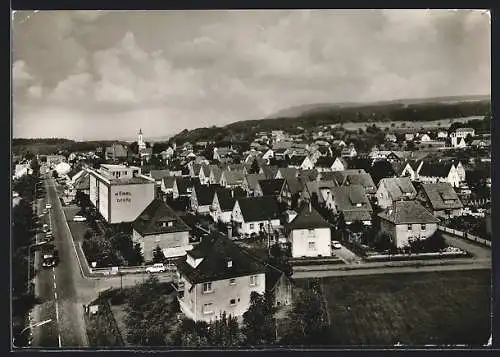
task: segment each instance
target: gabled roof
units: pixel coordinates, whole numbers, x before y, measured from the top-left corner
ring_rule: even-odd
[[[87,170],[82,175],[77,178],[74,183],[74,188],[77,190],[89,190],[90,188],[90,176]]]
[[[397,178],[382,178],[378,186],[384,185],[388,193],[392,200],[398,200],[403,197],[409,196],[413,198],[417,193],[409,177],[401,177]]]
[[[264,174],[260,174],[256,173],[258,174],[247,174],[245,177],[245,179],[250,190],[254,190],[256,187],[259,180],[263,180],[267,178],[266,177]]]
[[[331,189],[332,195],[336,205],[340,211],[361,210],[372,211],[371,205],[368,199],[364,188],[360,185],[352,185],[348,186],[332,187]],[[358,208],[357,204],[361,204],[362,206]]]
[[[419,176],[430,177],[439,177],[446,178],[448,175],[454,163],[448,162],[441,163],[437,162],[424,162],[419,172]]]
[[[168,177],[163,177],[163,179],[162,180],[165,187],[166,188],[168,189],[173,188],[176,177],[177,176],[166,176]]]
[[[280,193],[283,186],[285,180],[283,179],[265,179],[257,181],[264,196],[276,196]]]
[[[298,173],[298,178],[303,180],[306,181],[313,181],[317,179],[319,174],[319,172],[315,169],[311,169],[313,170],[299,170]]]
[[[221,177],[222,171],[217,165],[210,165],[210,167],[211,175],[212,173],[215,180],[215,181],[219,181]]]
[[[203,172],[205,176],[205,177],[209,177],[210,173],[210,166],[205,164],[201,164],[201,170],[203,170]],[[199,171],[198,172],[199,174]]]
[[[271,179],[271,178],[275,178],[276,174],[278,171],[278,167],[273,165],[270,166],[266,165],[265,165],[261,167],[261,168],[266,178]]]
[[[217,185],[208,185],[195,184],[193,194],[196,194],[196,198],[199,205],[208,205],[212,204],[215,192],[221,186]]]
[[[161,199],[154,199],[144,210],[132,224],[133,228],[142,235],[147,235],[169,233],[184,231],[189,231],[190,229],[184,221]],[[172,222],[172,226],[162,226],[162,222]]]
[[[295,229],[305,229],[326,228],[330,228],[331,224],[324,219],[316,209],[310,205],[304,205],[295,218],[289,223],[287,227],[292,230]]]
[[[371,193],[376,191],[376,187],[374,182],[370,174],[365,172],[361,173],[349,174],[345,177],[344,185],[359,185],[363,186],[368,193]]]
[[[415,224],[438,223],[440,220],[433,216],[433,214],[427,210],[419,203],[415,201],[395,201],[392,206],[387,209],[383,212],[378,214],[379,217],[395,224]]]
[[[372,164],[371,160],[366,158],[343,158],[343,159],[347,165],[348,170],[349,169],[359,169],[368,170],[371,168]]]
[[[295,168],[289,167],[285,167],[283,168],[279,168],[278,170],[282,178],[297,177],[298,175],[298,170]]]
[[[287,177],[289,178],[285,178],[285,181],[291,194],[293,195],[298,193],[302,191],[303,187],[303,182],[297,178],[295,177]]]
[[[165,177],[170,176],[170,170],[152,170],[150,171],[150,175],[153,179],[158,180],[160,180],[164,178]]]
[[[237,200],[243,217],[245,222],[266,221],[272,219],[279,219],[279,209],[277,201],[274,197],[266,196],[260,197],[252,197],[238,198]]]
[[[442,183],[425,183],[421,184],[423,192],[434,211],[435,210],[454,209],[459,209],[463,208],[463,205],[450,183],[444,182]]]
[[[229,171],[225,170],[222,175],[224,176],[228,185],[237,185],[242,183],[245,177],[243,171]]]
[[[177,183],[177,187],[179,194],[187,194],[188,192],[188,188],[193,188],[196,184],[200,184],[199,178],[183,177],[175,177],[175,182]]]
[[[335,158],[331,157],[319,157],[316,162],[315,165],[315,167],[326,168],[331,168],[331,167],[335,161]]]
[[[186,254],[192,255],[198,258],[203,258],[202,262],[195,268],[190,265],[184,260],[178,264],[179,272],[192,284],[202,283],[263,273],[265,272],[266,268],[228,238],[221,235],[219,235],[213,239],[205,239],[197,246]],[[232,260],[232,266],[228,267],[227,261]]]
[[[216,190],[216,193],[221,210],[225,212],[230,211],[233,209],[236,198],[242,197],[246,197],[246,192],[239,188],[233,189],[221,188]]]
[[[307,157],[308,156],[302,155],[295,155],[291,157],[289,161],[290,163],[290,165],[301,166],[304,161]]]

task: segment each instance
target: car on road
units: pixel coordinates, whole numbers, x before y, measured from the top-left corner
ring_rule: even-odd
[[[52,241],[54,239],[51,231],[47,231],[45,234],[44,240],[48,242],[48,241]]]
[[[52,207],[53,206],[49,203],[47,203],[45,207],[47,209],[51,209]]]
[[[147,273],[153,273],[166,272],[166,268],[163,263],[155,263],[154,265],[150,266],[147,267],[146,270]]]
[[[57,265],[58,261],[58,251],[55,249],[51,250],[47,250],[43,253],[42,260],[42,267],[47,268],[53,267]]]
[[[74,222],[85,222],[87,220],[86,217],[81,216],[79,215],[75,215],[73,219]]]
[[[48,213],[48,209],[44,209],[43,211],[43,215],[42,216]]]
[[[339,241],[332,241],[332,247],[335,249],[341,249],[342,247],[342,246]]]
[[[42,228],[42,232],[45,233],[47,233],[49,231],[49,227],[48,224],[43,224]]]

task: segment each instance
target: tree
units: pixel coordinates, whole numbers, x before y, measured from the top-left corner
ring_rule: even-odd
[[[260,169],[256,158],[254,158],[249,171],[250,174],[255,174],[259,173]]]
[[[53,170],[52,174],[53,178],[57,179],[59,176],[57,171],[55,170]]]
[[[310,288],[301,293],[295,302],[290,316],[293,323],[289,332],[283,339],[284,343],[299,345],[320,345],[328,343],[329,328],[327,316],[324,310],[320,289],[314,285]]]
[[[252,292],[250,296],[250,304],[249,309],[243,314],[243,332],[246,338],[246,344],[253,346],[262,345],[272,345],[275,341],[275,321],[274,317],[275,309],[273,305],[272,299],[269,294],[261,295],[256,292]]]
[[[153,252],[153,263],[163,263],[165,260],[165,256],[162,249],[161,249],[159,245],[158,244]]]
[[[423,244],[426,251],[435,252],[437,252],[443,250],[447,245],[445,240],[441,232],[437,231],[436,232],[425,240]]]
[[[374,163],[371,168],[369,172],[370,173],[375,184],[378,185],[379,182],[382,178],[393,177],[395,174],[394,168],[390,162],[386,160],[379,160]]]
[[[379,232],[379,233],[375,235],[374,242],[373,242],[375,250],[380,251],[392,250],[396,247],[395,246],[390,235],[384,232]]]

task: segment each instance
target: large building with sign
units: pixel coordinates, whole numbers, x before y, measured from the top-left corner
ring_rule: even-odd
[[[142,175],[139,167],[131,166],[102,164],[98,170],[88,169],[90,178],[90,200],[106,221],[111,224],[126,222],[133,222],[155,198],[155,180],[147,176]]]

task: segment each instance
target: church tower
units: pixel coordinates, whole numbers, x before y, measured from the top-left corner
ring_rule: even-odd
[[[142,129],[140,129],[138,135],[138,147],[139,151],[146,149],[146,145],[143,139]]]

